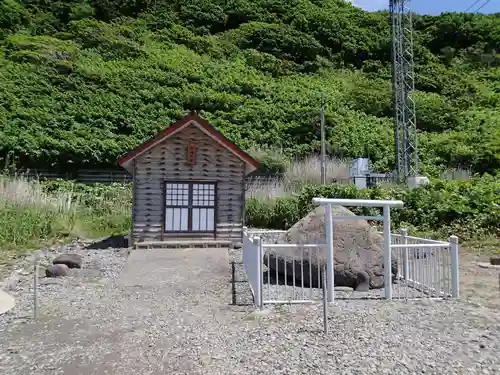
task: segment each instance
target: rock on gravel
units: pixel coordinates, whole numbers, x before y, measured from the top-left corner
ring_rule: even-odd
[[[68,276],[69,272],[69,267],[65,264],[55,264],[49,266],[45,269],[45,273],[47,277],[59,277]]]
[[[58,256],[53,260],[53,264],[55,265],[57,264],[61,264],[65,265],[70,268],[82,268],[82,257],[81,255],[72,253],[73,254],[65,253],[67,254],[62,254]]]
[[[16,307],[0,317],[0,331],[11,323],[31,316],[33,311],[33,274],[35,258],[40,264],[39,271],[57,266],[51,264],[59,255],[68,253],[77,254],[81,257],[83,269],[68,269],[68,277],[44,279],[39,273],[39,295],[40,311],[47,311],[47,313],[81,298],[86,293],[75,293],[75,291],[89,290],[92,294],[113,280],[120,272],[126,259],[126,250],[115,249],[105,250],[90,250],[86,249],[89,243],[78,241],[74,243],[50,248],[41,249],[36,253],[29,253],[15,265],[10,274],[0,284],[0,288],[9,292],[16,300]],[[59,264],[57,268],[68,268],[67,266]]]

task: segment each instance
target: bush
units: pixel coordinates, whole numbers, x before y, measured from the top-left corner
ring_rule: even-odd
[[[246,149],[254,144],[283,149],[283,156],[262,155],[262,171],[287,171],[289,161],[320,150],[319,109],[323,92],[327,101],[324,110],[328,155],[337,158],[369,157],[377,171],[388,172],[395,167],[391,83],[391,42],[387,12],[366,12],[345,1],[333,0],[225,1],[213,0],[153,1],[97,0],[81,1],[41,0],[0,0],[0,163],[13,152],[17,166],[31,169],[116,167],[116,159],[189,111],[198,111],[241,148]],[[438,175],[448,168],[468,169],[475,173],[500,173],[500,127],[498,78],[500,70],[498,14],[468,16],[464,13],[446,13],[439,16],[415,16],[415,100],[419,130],[419,151],[422,173]]]
[[[247,151],[254,159],[258,161],[260,165],[258,172],[261,173],[284,173],[287,169],[290,162],[285,155],[286,155],[283,150],[268,148],[270,147],[257,147],[254,145],[247,150]]]
[[[286,229],[292,225],[301,218],[297,199],[285,197],[280,197],[273,199],[267,199],[249,198],[246,203],[246,212],[245,221],[247,225],[254,227],[263,228]]]
[[[76,219],[76,210],[77,202],[74,196],[69,192],[56,195],[45,193],[38,182],[30,182],[23,178],[13,178],[0,175],[0,224],[0,250],[23,247],[35,243],[50,241],[67,235],[73,230]]]
[[[2,225],[0,229],[0,261],[16,255],[9,250],[35,248],[48,245],[58,240],[70,237],[82,237],[93,238],[101,236],[126,233],[131,227],[131,184],[91,185],[80,184],[70,181],[31,181],[21,176],[0,176],[0,221]]]
[[[287,225],[292,225],[314,208],[312,201],[314,197],[354,199],[401,199],[405,206],[401,209],[394,209],[391,214],[393,230],[403,227],[412,227],[421,232],[433,233],[437,232],[441,235],[446,236],[453,234],[459,236],[462,240],[484,235],[500,233],[500,181],[498,177],[485,176],[464,181],[436,181],[426,186],[411,190],[399,187],[387,189],[380,188],[358,189],[353,185],[305,185],[298,196],[286,197],[275,200],[259,200],[255,198],[248,201],[246,211],[245,222],[247,226],[275,229],[286,229]],[[381,214],[380,209],[355,208],[351,211],[362,215]]]
[[[80,228],[84,233],[95,235],[108,235],[127,232],[131,227],[132,191],[130,183],[96,184],[89,185],[73,182],[75,181],[54,180],[52,181],[45,181],[41,184],[46,192],[52,194],[59,194],[70,193],[76,197],[79,203],[78,210],[78,217]]]

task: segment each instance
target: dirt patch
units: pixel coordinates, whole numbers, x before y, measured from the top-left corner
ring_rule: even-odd
[[[460,258],[460,276],[461,298],[480,305],[496,309],[500,308],[500,269],[496,268],[485,268],[481,267],[476,263],[488,263],[490,258],[491,253],[471,253],[463,251]]]

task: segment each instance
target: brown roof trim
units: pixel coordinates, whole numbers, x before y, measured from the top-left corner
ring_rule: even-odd
[[[260,166],[258,162],[228,139],[223,134],[218,131],[204,119],[195,112],[191,112],[190,114],[186,115],[176,122],[155,136],[135,148],[118,159],[119,166],[123,166],[131,161],[141,154],[148,150],[158,143],[164,140],[191,121],[194,121],[204,128],[211,137],[223,145],[227,149],[239,157],[252,168],[256,169]]]

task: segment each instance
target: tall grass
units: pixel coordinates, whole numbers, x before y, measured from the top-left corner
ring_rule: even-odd
[[[24,209],[25,208],[31,208],[46,211],[62,213],[74,213],[77,203],[76,196],[70,192],[66,191],[61,194],[53,195],[46,192],[38,181],[34,180],[29,181],[26,177],[19,175],[13,177],[0,175],[0,207],[4,208],[8,206]]]
[[[29,180],[23,176],[12,176],[0,175],[0,260],[5,260],[16,254],[11,250],[25,250],[50,244],[60,239],[75,236],[81,237],[86,236],[91,237],[125,231],[130,227],[130,211],[131,200],[126,187],[122,185],[121,189],[112,188],[107,191],[91,190],[76,191],[69,183],[67,188],[48,189],[42,182],[35,180]]]
[[[304,183],[321,183],[321,159],[317,156],[309,156],[307,158],[293,162],[288,166],[285,175],[286,180]],[[343,159],[336,159],[326,158],[326,181],[331,182],[335,180],[345,180],[349,178],[350,161]]]
[[[255,178],[247,187],[246,198],[270,199],[288,196],[298,193],[304,184],[317,183],[321,183],[321,165],[320,158],[316,156],[311,156],[304,159],[291,162],[287,166],[283,176],[266,178],[268,177]],[[336,159],[327,159],[326,164],[326,180],[329,182],[335,181],[344,182],[348,180],[350,163],[348,160]]]
[[[12,249],[26,249],[38,244],[42,245],[68,234],[72,231],[76,218],[78,201],[69,191],[58,195],[47,194],[39,183],[35,181],[29,181],[22,176],[10,177],[0,175],[0,259],[5,259]]]
[[[301,188],[304,184],[317,184],[321,183],[321,162],[319,156],[310,156],[303,159],[290,162],[282,161],[284,173],[269,177],[256,177],[247,186],[246,197],[266,200],[289,196],[299,192]],[[349,178],[350,160],[342,159],[328,158],[326,162],[326,182],[349,183]],[[441,178],[445,180],[467,180],[471,178],[471,173],[469,170],[457,169],[442,172]],[[251,151],[256,158],[263,157],[274,160],[278,160],[283,157],[279,151],[256,148]],[[383,188],[392,188],[397,186],[396,182],[380,182],[379,186]]]

